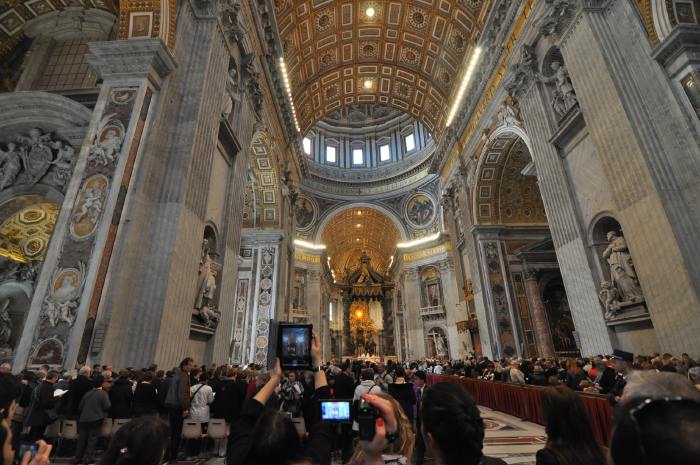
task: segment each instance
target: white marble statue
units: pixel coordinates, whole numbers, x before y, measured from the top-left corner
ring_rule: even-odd
[[[509,104],[504,102],[497,114],[497,124],[500,126],[513,126],[520,125],[519,113],[517,108]]]
[[[85,280],[85,264],[80,261],[78,269],[57,269],[50,282],[49,292],[44,299],[43,306],[43,315],[49,320],[49,324],[54,327],[63,322],[70,326],[75,323],[76,315],[76,310],[79,305],[82,290]],[[61,282],[57,287],[57,282],[60,278]]]
[[[636,271],[624,237],[619,235],[614,231],[610,231],[607,235],[609,245],[602,254],[610,266],[610,273],[612,281],[620,296],[621,302],[637,302],[643,300],[643,296]]]
[[[93,225],[97,223],[103,210],[104,193],[101,187],[95,186],[97,187],[90,187],[85,189],[80,205],[79,210],[74,216],[74,222],[78,223],[87,217]]]
[[[0,191],[13,185],[22,168],[22,164],[20,158],[20,153],[16,144],[11,142],[7,144],[7,151],[0,150]]]
[[[558,61],[551,62],[551,68],[555,73],[551,76],[542,78],[543,82],[548,83],[552,83],[555,87],[554,96],[551,103],[552,107],[557,114],[561,117],[565,116],[571,108],[578,104],[578,101],[567,69],[565,65]]]
[[[605,320],[610,319],[615,317],[620,312],[620,297],[618,292],[609,281],[603,281],[601,284],[601,289],[599,296],[601,302],[605,310]]]
[[[88,155],[88,160],[94,163],[98,166],[105,166],[115,161],[116,157],[120,151],[123,140],[123,138],[119,136],[116,129],[112,130],[108,130],[103,141],[96,141],[90,149],[90,153]]]
[[[443,337],[441,336],[435,336],[434,342],[435,342],[436,351],[436,355],[439,357],[443,357],[447,356],[447,352],[445,342]]]

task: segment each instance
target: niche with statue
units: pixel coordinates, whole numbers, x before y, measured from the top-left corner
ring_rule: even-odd
[[[603,216],[595,222],[591,232],[591,242],[598,259],[598,272],[600,283],[599,299],[604,310],[605,319],[610,324],[627,321],[648,315],[643,292],[631,253],[619,222],[610,216]]]
[[[220,312],[218,308],[219,290],[221,264],[218,262],[219,258],[218,248],[216,233],[212,226],[206,226],[203,239],[198,274],[196,298],[194,304],[192,323],[192,329],[196,331],[210,334],[214,333],[219,323],[220,317]]]

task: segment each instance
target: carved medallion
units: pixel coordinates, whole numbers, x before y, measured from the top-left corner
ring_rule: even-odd
[[[87,179],[84,183],[75,205],[70,226],[70,233],[73,238],[77,240],[83,240],[92,236],[96,229],[105,207],[104,203],[108,192],[109,182],[105,176],[97,174]]]

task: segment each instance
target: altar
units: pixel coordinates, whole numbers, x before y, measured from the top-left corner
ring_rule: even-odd
[[[371,258],[364,252],[359,259],[359,266],[355,271],[348,275],[345,282],[339,285],[343,288],[343,359],[365,360],[377,363],[391,356],[395,357],[392,306],[392,292],[394,285],[386,281],[384,276],[376,271],[371,264]]]

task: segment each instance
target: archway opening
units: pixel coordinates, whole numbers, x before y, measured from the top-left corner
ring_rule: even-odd
[[[512,132],[503,132],[489,143],[480,157],[473,197],[473,218],[478,249],[483,259],[482,268],[488,316],[492,333],[493,351],[501,356],[517,356],[524,357],[560,355],[577,353],[572,321],[545,210],[528,146],[520,136]],[[557,288],[548,288],[545,296],[544,281],[553,282],[554,278],[561,284]]]

